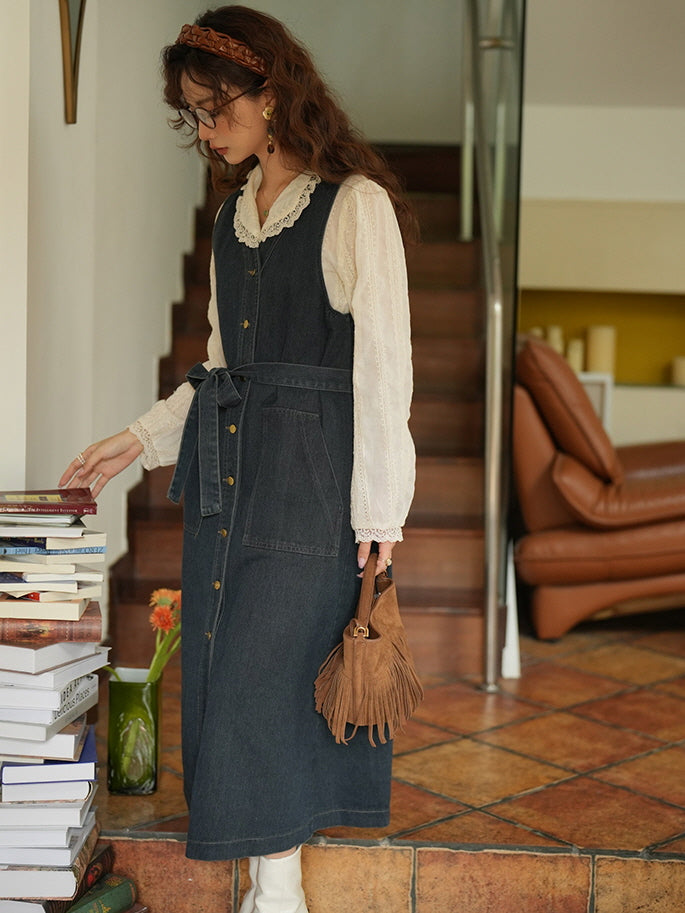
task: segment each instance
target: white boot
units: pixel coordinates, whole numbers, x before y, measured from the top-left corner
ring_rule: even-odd
[[[257,875],[257,890],[255,900],[255,913],[308,913],[301,881],[301,845],[292,855],[276,858],[260,857]]]
[[[257,886],[257,882],[259,862],[259,857],[249,857],[249,873],[251,884],[243,899],[243,900],[238,913],[255,913],[255,897]]]

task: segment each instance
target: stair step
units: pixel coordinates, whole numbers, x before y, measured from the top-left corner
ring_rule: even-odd
[[[211,293],[208,275],[204,281],[188,284],[185,289],[184,303],[187,308],[199,310],[203,315],[206,315]]]
[[[432,146],[428,149],[421,146],[405,144],[385,144],[380,146],[381,151],[395,173],[401,176],[406,188],[410,193],[419,192],[459,192],[461,155],[459,146],[454,145]]]
[[[207,335],[199,330],[178,335],[173,341],[172,352],[173,358],[185,364],[192,365],[199,361],[207,361]]]
[[[414,396],[409,424],[418,454],[430,456],[464,456],[477,457],[482,455],[484,436],[484,408],[481,400],[468,401],[450,397],[421,393]]]
[[[163,507],[171,504],[166,496],[175,469],[173,465],[158,468],[152,471],[145,471],[141,480],[129,493],[129,502],[136,507],[152,507],[156,506]]]
[[[483,295],[478,289],[424,288],[412,287],[409,291],[410,309],[412,321],[412,338],[468,337],[481,336],[483,329]]]
[[[416,466],[416,480],[415,493],[409,517],[413,525],[418,525],[412,517],[417,516],[430,518],[446,513],[451,513],[456,515],[481,516],[483,511],[483,461],[479,458],[462,458],[418,456]]]
[[[482,671],[483,631],[484,626],[483,605],[483,593],[481,589],[428,588],[420,589],[398,586],[398,598],[402,618],[418,674],[425,680],[434,677],[453,678],[458,675],[477,674]]]
[[[478,285],[480,273],[480,246],[478,242],[442,241],[432,241],[428,240],[407,252],[407,268],[410,287],[419,286],[429,286],[433,287],[446,285],[457,288],[472,288]]]
[[[172,352],[160,360],[160,367],[159,378],[160,388],[173,390],[185,380],[188,370],[198,362],[205,362],[207,358],[207,351],[208,329],[207,331],[197,330],[174,334]]]
[[[182,524],[170,524],[163,520],[142,520],[130,524],[129,537],[129,550],[133,557],[133,573],[136,578],[160,579],[160,585],[167,586],[166,580],[180,579],[181,573],[182,540],[183,536]]]
[[[393,554],[393,575],[399,588],[479,589],[482,585],[484,561],[482,529],[415,527],[407,525],[404,530],[404,540],[396,545]]]
[[[209,291],[207,288],[207,296],[201,306],[190,305],[186,303],[174,305],[172,312],[172,333],[174,337],[187,332],[194,333],[203,331],[208,337],[210,330],[207,314],[207,306],[209,299]]]
[[[212,232],[216,215],[223,199],[222,195],[214,193],[210,188],[206,202],[204,206],[196,210],[195,221],[195,230],[197,238],[207,238],[211,237]]]
[[[173,589],[181,589],[180,567],[175,570],[178,576],[168,576],[161,582],[159,576],[149,577],[135,577],[133,570],[116,570],[114,584],[111,588],[111,592],[116,595],[116,612],[119,613],[119,605],[124,610],[129,606],[135,606],[147,604],[150,594],[161,586]],[[125,633],[127,641],[129,637],[129,628],[125,625],[122,629]]]
[[[171,482],[175,469],[175,465],[160,467],[151,472],[147,472],[145,475],[148,485],[149,503],[156,504],[162,503],[168,504],[167,492]]]
[[[485,355],[483,343],[480,339],[420,338],[412,340],[412,355],[414,379],[414,388],[417,393],[439,393],[459,395],[473,400],[483,388]]]
[[[201,237],[196,239],[195,247],[192,253],[186,256],[185,261],[185,272],[186,276],[191,282],[201,284],[208,281],[212,245],[210,237]]]
[[[460,197],[455,193],[412,193],[410,201],[419,222],[423,239],[434,238],[456,239],[459,235],[460,225]]]
[[[402,611],[442,613],[448,615],[472,615],[482,613],[484,598],[482,589],[426,587],[422,588],[412,587],[403,587],[401,594]]]
[[[593,855],[558,843],[550,848],[531,830],[528,837],[523,826],[503,825],[497,818],[473,811],[464,816],[466,834],[475,834],[478,822],[482,831],[474,842],[450,843],[434,834],[440,823],[398,838],[372,839],[353,831],[339,838],[316,837],[302,848],[302,878],[307,907],[313,913],[341,913],[352,910],[367,913],[429,913],[462,910],[478,913],[497,909],[530,911],[631,910],[674,911],[681,909],[683,879],[680,859],[634,858],[619,850],[599,850]],[[210,862],[187,859],[185,835],[128,830],[106,834],[113,846],[116,872],[134,881],[139,899],[154,913],[211,913],[237,910],[249,883],[247,861]],[[448,820],[465,811],[457,802],[452,809],[435,793],[420,797],[427,812],[431,807]],[[553,901],[539,903],[542,889]],[[418,786],[402,788],[420,795]],[[401,794],[404,808],[410,799]],[[456,769],[454,777],[467,775]],[[413,820],[407,811],[406,825]]]

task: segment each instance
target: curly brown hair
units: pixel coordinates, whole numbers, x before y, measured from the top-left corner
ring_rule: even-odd
[[[323,180],[339,184],[354,173],[364,175],[385,189],[393,205],[405,242],[417,241],[417,223],[396,176],[380,153],[370,145],[352,125],[333,94],[320,77],[308,52],[276,18],[237,4],[206,11],[196,19],[196,25],[210,28],[245,44],[265,62],[269,76],[265,78],[231,61],[183,44],[168,45],[161,52],[165,102],[176,111],[184,105],[182,78],[186,76],[196,83],[210,89],[218,107],[239,93],[257,97],[267,86],[274,99],[275,113],[270,123],[274,136],[291,167],[318,174]],[[241,186],[256,163],[254,155],[235,167],[230,165],[197,136],[191,143],[209,160],[215,189],[228,193]],[[182,130],[186,124],[180,116],[169,121],[175,129]]]

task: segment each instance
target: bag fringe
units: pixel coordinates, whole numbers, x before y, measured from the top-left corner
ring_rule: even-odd
[[[392,655],[388,664],[375,672],[371,679],[363,682],[362,694],[355,693],[354,683],[344,666],[344,643],[339,644],[329,655],[320,668],[315,684],[315,698],[316,710],[324,716],[337,743],[347,744],[361,726],[367,726],[369,742],[375,747],[373,732],[375,727],[379,741],[384,744],[402,728],[423,698],[423,689],[414,669],[406,639],[402,636],[399,643],[391,644]],[[354,727],[352,733],[346,737],[347,723]]]

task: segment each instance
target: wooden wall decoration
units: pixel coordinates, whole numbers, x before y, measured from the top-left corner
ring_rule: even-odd
[[[64,88],[65,110],[65,119],[67,124],[75,124],[77,117],[77,100],[79,61],[82,30],[86,0],[59,0]]]

